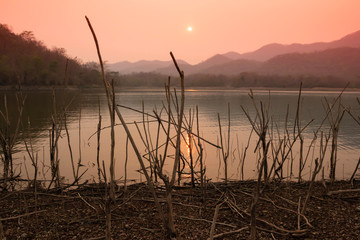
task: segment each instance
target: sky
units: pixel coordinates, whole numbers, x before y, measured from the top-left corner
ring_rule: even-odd
[[[172,60],[168,52],[172,51],[177,59],[181,59],[193,64],[199,63],[218,53],[222,54],[231,51],[242,53],[253,51],[267,44],[278,43],[282,44],[324,42],[336,40],[350,33],[360,30],[360,0],[220,0],[90,0],[0,0],[0,23],[8,25],[14,32],[18,34],[25,30],[33,32],[36,38],[50,48],[55,47],[64,48],[69,57],[80,59],[84,62],[91,61],[97,61],[97,54],[91,33],[85,19],[85,15],[89,18],[97,35],[103,59],[109,63],[124,61],[134,62],[140,60]],[[187,31],[190,26],[193,31]]]

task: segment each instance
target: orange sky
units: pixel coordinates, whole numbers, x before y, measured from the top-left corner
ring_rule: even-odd
[[[208,0],[108,0],[104,1],[94,0],[0,0],[0,23],[9,25],[15,33],[20,33],[25,30],[33,31],[36,38],[42,41],[49,47],[55,46],[65,48],[70,57],[77,57],[85,61],[97,61],[96,49],[84,17],[86,14],[91,21],[98,37],[103,57],[107,62],[113,62],[126,60],[135,61],[143,59],[150,60],[156,59],[163,60],[170,60],[169,51],[173,51],[176,57],[193,64],[205,60],[215,54],[235,51],[242,53],[255,50],[263,45],[276,42],[286,44],[297,42],[306,43],[335,40],[360,29],[360,0]],[[192,26],[193,32],[187,32],[188,26]]]

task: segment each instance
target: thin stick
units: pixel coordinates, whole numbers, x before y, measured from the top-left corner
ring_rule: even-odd
[[[158,119],[156,115],[152,115],[148,113],[145,113],[139,110],[126,106],[118,104],[117,105],[117,106],[125,109],[128,109],[141,114],[144,114],[152,118],[156,118],[158,122],[160,120],[161,122],[168,123],[174,125],[175,125],[175,123],[170,121],[171,120]],[[221,148],[220,146],[213,143],[203,138],[197,134],[193,132],[191,132],[192,135],[198,138],[203,141],[212,146],[220,149]],[[188,129],[186,127],[182,126],[182,129],[188,131]],[[168,112],[167,114],[169,114]]]
[[[17,219],[24,217],[30,216],[31,215],[40,213],[48,211],[46,210],[39,210],[41,211],[36,211],[20,215],[11,217],[4,218],[0,218],[0,222],[5,221],[7,221]]]
[[[156,195],[153,183],[150,178],[148,174],[145,166],[141,156],[139,152],[135,142],[119,110],[116,105],[115,109],[118,116],[121,122],[128,137],[140,164],[144,174],[147,180],[148,185],[152,194],[154,198],[155,204],[159,212],[161,218],[164,220],[163,213],[163,211]],[[108,84],[105,78],[105,74],[102,60],[98,43],[95,32],[94,31],[88,18],[85,16],[87,22],[92,33],[96,46],[100,64],[102,73],[102,77],[107,96],[109,109],[111,112],[111,101],[108,88]]]
[[[244,227],[243,227],[239,229],[232,231],[227,232],[218,234],[213,236],[213,239],[217,238],[221,238],[226,236],[231,235],[242,232],[243,231],[248,229],[250,227],[246,226]]]
[[[227,156],[225,165],[226,173],[226,182],[227,184],[228,173],[227,169],[228,167],[228,163],[227,165],[228,161],[228,157],[230,152],[230,128],[231,124],[229,123],[231,123],[230,114],[231,116],[230,111],[230,102],[228,102],[228,131],[227,148]]]
[[[353,182],[353,180],[358,169],[360,164],[360,157],[359,159],[353,173],[350,179],[350,182]]]
[[[115,101],[115,97],[114,82],[112,79],[112,85],[111,83],[112,91],[112,111],[110,112],[111,122],[111,147],[110,166],[110,197],[114,202],[115,200],[115,161],[114,157],[115,153],[115,131],[114,127],[115,123],[115,106],[116,108]]]
[[[194,221],[200,221],[209,223],[213,223],[214,222],[206,219],[201,219],[193,218],[185,216],[177,216],[180,218],[189,220]],[[232,228],[236,228],[236,226],[234,225],[229,224],[220,222],[216,222],[217,226],[218,225],[224,226]]]
[[[127,171],[128,155],[128,145],[129,139],[127,136],[126,141],[126,148],[125,161],[124,172],[125,170],[124,183],[124,190],[126,193],[127,189]],[[124,197],[126,195],[125,193]]]
[[[198,143],[197,143],[199,147],[199,151],[200,169],[200,174],[201,178],[200,180],[202,192],[204,193],[204,191],[203,186],[204,188],[204,173],[203,156],[203,150],[202,145],[200,141],[200,138],[198,138]],[[198,107],[199,106],[196,106],[196,110],[197,128],[197,133],[198,137],[200,135],[199,132],[200,132],[199,127],[200,129],[199,124]],[[203,193],[203,198],[204,196],[204,194]]]
[[[170,185],[171,186],[173,186],[175,182],[176,174],[176,169],[179,164],[180,160],[180,153],[181,135],[181,131],[183,118],[184,112],[185,95],[184,86],[184,72],[180,70],[173,54],[170,51],[170,54],[181,79],[181,98],[180,113],[178,121],[177,134],[175,158]]]
[[[101,127],[102,117],[100,113],[100,98],[99,101],[99,114],[98,112],[99,119],[97,129],[97,161],[98,173],[99,183],[101,183],[101,174],[100,157],[100,143],[101,131]]]
[[[81,164],[82,159],[81,152],[81,105],[79,111],[79,117],[78,128],[79,132],[78,130],[79,138],[79,157],[78,161],[76,175],[76,179],[74,180],[77,180],[78,179],[79,171]]]
[[[91,208],[97,212],[97,209],[94,207],[83,198],[80,194],[81,193],[77,193],[77,194],[82,201]]]
[[[64,113],[64,125],[67,137],[68,146],[69,150],[71,163],[72,167],[74,180],[77,180],[77,176],[75,171],[75,167],[74,163],[72,150],[70,140],[69,130],[68,132],[67,124],[66,113]]]
[[[216,222],[218,215],[219,209],[221,205],[222,204],[220,204],[216,205],[216,206],[213,219],[210,232],[210,236],[209,239],[212,240],[213,240],[214,234],[216,223]]]
[[[330,191],[326,194],[329,196],[335,195],[335,194],[350,193],[355,193],[360,192],[360,189],[346,189],[344,190],[340,190]]]

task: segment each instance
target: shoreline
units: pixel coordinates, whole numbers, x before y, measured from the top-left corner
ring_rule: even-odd
[[[286,92],[298,92],[300,88],[281,88],[273,87],[275,88],[263,87],[242,87],[236,88],[222,87],[218,88],[214,87],[191,87],[185,89],[185,92],[200,91],[249,91],[250,89],[255,91]],[[70,86],[66,87],[62,86],[21,86],[21,89],[25,91],[49,91],[54,89],[57,90],[70,90],[68,91],[75,90],[103,90],[104,86]],[[114,88],[118,91],[136,91],[143,92],[147,91],[158,92],[162,92],[166,91],[162,88],[156,87],[146,87],[148,88],[140,87],[121,87],[118,86]],[[302,91],[307,92],[340,92],[344,90],[344,88],[335,88],[323,87],[305,88],[303,86]],[[19,88],[16,86],[0,86],[0,91],[9,91],[16,90]],[[360,88],[346,88],[344,92],[352,92],[356,93],[360,92]]]

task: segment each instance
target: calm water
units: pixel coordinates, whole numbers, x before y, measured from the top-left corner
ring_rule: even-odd
[[[218,112],[221,118],[222,128],[226,140],[228,122],[227,118],[228,104],[230,102],[231,116],[231,129],[229,167],[229,178],[234,179],[241,179],[239,156],[246,145],[251,131],[251,126],[240,106],[247,110],[251,117],[255,117],[255,109],[247,91],[215,90],[217,91],[186,91],[185,112],[188,120],[197,105],[199,110],[199,117],[200,135],[207,140],[215,144],[219,144]],[[97,142],[95,133],[97,128],[99,107],[103,119],[102,126],[109,126],[109,116],[104,89],[90,89],[88,90],[56,90],[56,103],[58,113],[68,105],[67,116],[73,154],[75,162],[81,156],[83,166],[80,171],[88,170],[84,178],[97,180],[96,152]],[[30,127],[25,138],[28,142],[30,137],[40,162],[40,178],[50,178],[49,164],[49,130],[51,126],[52,99],[51,91],[26,91],[27,99],[24,115],[24,119],[29,119]],[[360,155],[360,126],[346,113],[341,123],[338,144],[337,178],[341,179],[350,177]],[[271,91],[270,96],[268,91],[255,91],[255,100],[270,104],[269,111],[272,122],[271,127],[275,140],[277,131],[283,136],[287,107],[289,104],[289,130],[292,136],[292,125],[294,121],[298,92],[294,91]],[[320,124],[326,115],[324,108],[326,102],[325,97],[330,103],[338,96],[339,92],[303,92],[301,113],[302,127],[312,119],[315,119],[304,132],[305,145],[308,146]],[[141,110],[144,101],[145,112],[152,114],[154,109],[160,111],[166,99],[164,91],[117,91],[116,100],[118,104]],[[223,176],[223,164],[220,159],[220,151],[211,145],[204,142],[205,151],[206,175],[214,180],[220,180]],[[116,168],[116,179],[120,180],[124,179],[125,150],[126,136],[121,126],[116,126],[116,148],[115,152]],[[72,181],[72,170],[66,133],[62,130],[62,136],[59,141],[60,172],[66,181]],[[244,166],[244,178],[248,179],[256,176],[258,154],[253,153],[258,139],[254,132],[251,138]],[[24,150],[23,139],[15,146],[18,151],[15,155],[16,170],[24,175],[28,172],[31,179],[33,171],[27,154]],[[129,110],[121,108],[122,113],[132,132],[142,154],[146,153],[145,148],[133,123],[142,121],[142,114]],[[107,168],[109,167],[110,151],[110,128],[105,128],[101,133],[101,145],[100,155]],[[138,180],[144,178],[138,173],[139,163],[129,145],[127,173],[128,178]],[[359,105],[356,100],[360,94],[355,92],[345,92],[341,99],[341,103],[352,110],[356,116],[360,116]],[[319,156],[319,148],[317,143],[310,151],[308,163],[304,170],[303,175],[305,179],[309,178],[314,159]],[[11,118],[16,119],[16,101],[12,92],[6,91]],[[297,176],[298,146],[295,145],[293,153],[294,163],[293,167],[295,176]],[[155,146],[157,124],[152,122],[148,127],[152,133],[152,142]],[[324,164],[325,170],[325,176],[328,176],[330,154],[328,149]],[[287,161],[284,168],[284,177],[290,176],[290,161]],[[183,138],[182,150],[185,156],[189,159],[188,149]],[[329,121],[325,121],[322,130],[328,134]],[[169,157],[169,162],[165,164],[167,171],[172,164]],[[196,123],[193,124],[194,131],[196,131]],[[2,100],[5,92],[0,93]],[[270,153],[269,163],[273,160]],[[143,125],[139,124],[142,130]]]

